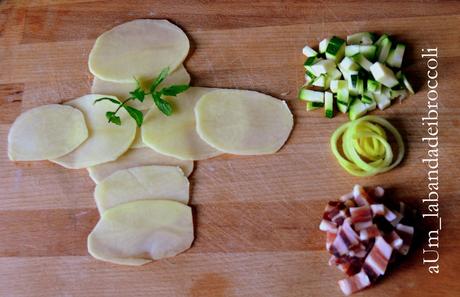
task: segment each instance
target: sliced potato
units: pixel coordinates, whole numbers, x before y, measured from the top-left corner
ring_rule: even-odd
[[[143,80],[158,76],[162,69],[169,66],[172,72],[183,62],[187,55],[189,50],[189,41],[186,35],[180,28],[166,20],[138,19],[117,26],[99,36],[96,41],[89,55],[89,68],[91,73],[101,79],[114,82],[134,82],[134,77]]]
[[[131,96],[129,93],[137,88],[137,82],[122,83],[118,83],[107,81],[102,80],[94,76],[91,93],[98,94],[106,94],[110,95],[115,96],[121,100],[125,99]],[[171,85],[179,85],[184,84],[188,85],[190,82],[190,76],[183,65],[181,65],[169,75],[166,78],[157,88],[159,90],[164,87]],[[130,101],[129,105],[140,110],[146,110],[152,107],[153,103],[151,96],[147,96],[143,102],[137,101],[139,100]],[[146,91],[153,81],[153,77],[151,77],[146,81],[141,82],[143,88],[144,88]]]
[[[175,201],[161,200],[140,200],[119,205],[104,212],[99,221],[88,237],[88,252],[97,259],[117,264],[132,265],[142,265],[152,261],[174,256],[188,249],[192,244],[194,237],[192,214],[191,207]]]
[[[217,90],[208,93],[201,97],[195,108],[195,112],[197,123],[196,127],[199,135],[206,143],[218,150],[228,153],[244,155],[270,154],[279,150],[288,138],[293,126],[293,117],[285,102],[259,92],[238,90]]]
[[[131,168],[117,171],[105,179],[96,186],[94,195],[97,206],[100,213],[121,204],[137,200],[157,199],[172,200],[187,204],[189,199],[189,183],[187,178],[179,167],[151,165]]]
[[[51,160],[51,161],[67,168],[76,169],[88,167],[115,160],[127,150],[128,150],[135,137],[136,129],[136,123],[123,108],[119,113],[122,123],[120,126],[108,122],[104,114],[108,111],[113,110],[117,107],[112,103],[107,101],[103,101],[93,104],[96,99],[108,96],[92,94],[86,95],[65,103],[65,104],[79,109],[84,114],[88,128],[89,136],[87,140],[76,149],[70,153],[62,157]]]
[[[14,161],[23,161],[44,160],[58,158],[71,152],[86,140],[88,136],[88,132],[84,117],[81,111],[70,106],[55,104],[50,104],[31,109],[21,114],[15,121],[9,130],[8,141],[8,154],[10,159]]]
[[[211,88],[191,87],[185,92],[180,94],[176,97],[170,97],[167,99],[173,107],[173,114],[169,116],[164,115],[156,108],[150,110],[144,119],[144,122],[141,128],[143,142],[148,146],[162,154],[185,160],[201,160],[216,156],[223,153],[210,146],[200,138],[195,129],[195,121],[194,108],[196,103],[202,95],[215,90]]]
[[[193,161],[187,161],[181,160],[160,154],[149,148],[138,148],[129,150],[115,161],[93,166],[88,168],[89,174],[95,183],[98,183],[115,172],[119,170],[142,166],[154,165],[158,165],[179,166],[187,177],[189,176],[193,170]]]

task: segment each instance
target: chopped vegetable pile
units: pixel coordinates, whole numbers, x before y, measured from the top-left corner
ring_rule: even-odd
[[[408,255],[414,233],[414,227],[409,225],[415,213],[408,209],[402,201],[398,206],[393,208],[383,201],[384,189],[379,187],[366,191],[361,185],[355,185],[352,192],[341,197],[339,201],[330,201],[327,205],[319,228],[326,233],[326,249],[332,255],[328,265],[335,266],[350,277],[338,281],[340,288],[346,296],[368,287],[386,273],[388,265],[394,261],[398,255]]]
[[[403,159],[405,149],[403,140],[397,129],[385,119],[377,116],[370,115],[344,124],[337,129],[333,134],[330,141],[332,151],[341,166],[352,175],[359,176],[371,176],[389,171],[398,165]],[[398,146],[398,153],[395,159],[390,143],[387,139],[385,129],[391,132]],[[342,150],[344,157],[339,151],[338,144],[341,140]]]
[[[324,107],[326,117],[330,118],[334,117],[334,100],[339,112],[348,113],[351,120],[361,117],[368,112],[378,108],[382,110],[388,107],[394,99],[404,100],[409,94],[415,93],[405,74],[400,70],[405,50],[405,45],[394,41],[386,33],[378,38],[375,34],[367,32],[361,32],[347,36],[347,41],[335,36],[322,40],[319,44],[319,53],[307,45],[303,49],[303,53],[307,58],[304,64],[306,84],[299,90],[299,99],[307,101],[306,109],[309,111]]]

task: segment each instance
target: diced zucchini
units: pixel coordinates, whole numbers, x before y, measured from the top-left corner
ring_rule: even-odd
[[[308,46],[305,46],[302,51],[303,54],[307,57],[315,57],[319,54],[317,52]]]
[[[392,67],[400,68],[402,64],[404,52],[405,50],[405,45],[403,44],[397,44],[395,48],[390,50],[390,52],[386,60],[387,65],[391,66]]]
[[[375,80],[369,79],[367,81],[367,90],[371,92],[378,93],[380,92],[381,84]]]
[[[350,35],[347,36],[347,44],[352,44],[352,45],[356,44],[369,45],[373,44],[374,40],[375,40],[375,36],[373,33],[367,32],[360,32],[358,33],[357,33]]]
[[[338,110],[343,113],[347,113],[348,109],[348,104],[344,104],[339,101],[336,101]]]
[[[320,76],[319,75],[328,73],[328,72],[333,70],[336,66],[335,62],[332,60],[319,60],[319,61],[314,64],[315,65],[307,66],[310,71],[316,76]]]
[[[327,46],[325,54],[327,59],[333,60],[337,62],[341,60],[343,58],[345,50],[345,41],[342,39],[335,36],[333,36],[329,42]]]
[[[337,80],[341,78],[342,77],[342,73],[336,68],[334,68],[334,69],[328,72],[327,75],[331,80]]]
[[[322,87],[320,88],[325,88],[326,86],[326,75],[324,74],[322,74],[316,78],[312,83],[313,86]]]
[[[390,98],[391,94],[391,89],[387,87],[382,85],[381,90],[381,94],[382,94]]]
[[[364,92],[364,83],[363,79],[359,78],[358,77],[357,85],[356,89],[357,89],[358,94],[362,95]]]
[[[396,74],[397,79],[399,80],[401,85],[402,85],[407,89],[410,94],[415,94],[414,90],[413,89],[406,76],[400,71]]]
[[[363,54],[359,53],[351,57],[351,58],[363,68],[368,71],[370,71],[370,66],[371,68],[372,64]]]
[[[407,90],[403,89],[405,90],[390,90],[390,99],[392,100],[397,99],[402,100],[406,98],[407,98],[408,94]]]
[[[377,107],[377,105],[375,101],[371,102],[373,103],[365,103],[367,107],[367,111],[369,112],[375,110]]]
[[[363,103],[370,104],[374,102],[374,97],[372,93],[368,92],[367,92],[361,96],[361,100]]]
[[[389,97],[384,94],[374,94],[374,98],[377,104],[377,105],[380,110],[384,110],[386,108],[391,105],[391,101]]]
[[[368,106],[360,100],[354,100],[349,109],[349,116],[350,120],[354,120],[366,114],[368,109]]]
[[[360,45],[359,48],[359,52],[365,57],[370,60],[374,60],[376,56],[377,50],[377,46],[373,45]]]
[[[307,66],[310,66],[315,64],[317,60],[317,57],[315,56],[313,57],[309,57],[305,60],[304,65],[304,66],[307,70]]]
[[[346,81],[339,81],[339,85],[337,91],[337,101],[339,101],[344,104],[348,105],[348,104],[350,101],[350,95],[349,90],[346,85]]]
[[[355,64],[354,60],[349,57],[344,57],[346,58],[343,58],[339,65],[340,65],[342,69],[349,71],[355,71],[359,70],[360,66],[356,63]]]
[[[347,45],[345,48],[345,56],[350,57],[356,54],[360,53],[360,46],[358,45]]]
[[[299,99],[307,101],[324,103],[324,92],[319,91],[315,91],[306,89],[301,89],[299,93]]]
[[[384,34],[382,35],[381,35],[379,39],[374,43],[374,45],[379,46],[380,46],[383,40],[390,37],[388,36],[390,35]]]
[[[353,71],[351,70],[347,70],[343,69],[343,67],[339,64],[338,66],[340,70],[342,73],[343,77],[347,80],[351,79],[350,78],[350,75],[354,74],[358,74],[358,71],[354,70]]]
[[[330,40],[330,38],[326,38],[322,40],[319,44],[319,52],[322,54],[324,54],[326,51],[328,44]]]
[[[324,103],[314,102],[307,101],[306,106],[306,110],[309,111],[315,110],[320,108],[324,106]]]
[[[325,116],[329,118],[332,118],[333,116],[333,94],[330,92],[325,92],[324,100],[325,112]]]
[[[392,44],[389,38],[387,37],[384,39],[383,39],[378,47],[377,54],[377,60],[382,63],[384,63],[386,60],[390,52],[391,48],[391,44]]]
[[[375,62],[370,68],[370,70],[375,80],[388,87],[391,88],[397,85],[398,85],[398,81],[395,76],[392,70],[383,64],[379,62]]]
[[[308,70],[305,72],[306,76],[310,77],[310,79],[314,80],[317,76],[313,73],[310,71]]]
[[[330,85],[330,89],[333,93],[337,93],[338,88],[339,80],[331,80]]]
[[[358,74],[352,74],[351,76],[350,74],[350,79],[348,81],[348,88],[351,95],[357,95],[358,93],[357,87],[358,83],[358,78],[359,80]]]

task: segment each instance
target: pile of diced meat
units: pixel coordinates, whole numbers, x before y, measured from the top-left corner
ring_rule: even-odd
[[[329,261],[330,266],[335,265],[350,277],[338,281],[339,285],[344,294],[348,295],[368,287],[380,277],[384,275],[389,263],[399,254],[404,256],[408,253],[414,233],[414,228],[409,223],[414,214],[401,201],[398,206],[393,208],[387,203],[383,203],[384,190],[380,186],[366,191],[361,185],[355,185],[352,192],[341,197],[339,201],[332,201],[327,204],[319,229],[326,232],[326,248],[332,256]]]

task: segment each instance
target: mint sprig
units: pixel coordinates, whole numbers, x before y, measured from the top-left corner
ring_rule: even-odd
[[[122,101],[114,98],[104,97],[98,99],[94,101],[94,104],[106,100],[118,105],[117,109],[114,111],[107,111],[105,115],[109,123],[112,123],[117,125],[121,125],[121,119],[117,114],[120,109],[124,108],[128,113],[136,122],[137,126],[140,127],[143,123],[143,113],[139,110],[126,104],[130,101],[137,100],[144,103],[145,98],[150,95],[155,105],[161,112],[167,116],[169,116],[173,113],[173,109],[171,105],[163,96],[175,96],[187,90],[190,86],[188,85],[172,85],[167,87],[163,87],[161,90],[157,91],[157,87],[165,80],[169,73],[169,67],[165,67],[153,81],[149,88],[147,93],[142,87],[139,81],[136,78],[137,85],[136,89],[130,92],[129,91],[130,97]]]

